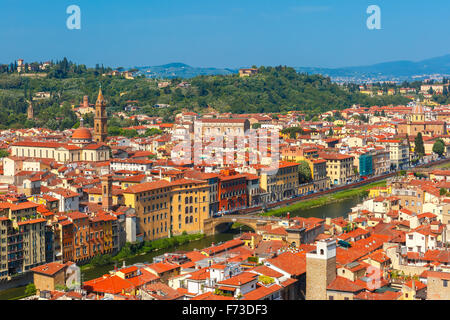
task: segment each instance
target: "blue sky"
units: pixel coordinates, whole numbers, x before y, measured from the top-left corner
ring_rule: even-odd
[[[74,61],[92,66],[98,63],[114,67],[157,65],[173,62],[183,62],[193,66],[212,67],[241,67],[255,65],[275,65],[337,67],[369,64],[398,60],[420,60],[450,53],[450,0],[421,1],[411,0],[186,0],[69,0],[0,0],[0,63],[8,63],[20,57],[27,61],[59,59],[65,56]],[[68,30],[66,26],[66,8],[73,3],[81,8],[81,30]],[[374,4],[381,8],[381,30],[367,30],[367,7]]]

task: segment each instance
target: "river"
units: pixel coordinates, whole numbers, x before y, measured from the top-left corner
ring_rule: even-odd
[[[290,212],[290,216],[312,217],[322,218],[324,219],[328,217],[332,218],[343,217],[347,217],[347,214],[352,210],[350,209],[363,201],[363,196],[356,196],[354,197],[348,198],[340,201],[334,202],[321,206],[307,209],[303,210],[294,210]]]

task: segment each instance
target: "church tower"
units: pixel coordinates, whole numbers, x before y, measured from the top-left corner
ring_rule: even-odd
[[[34,111],[33,106],[31,101],[29,101],[28,104],[27,115],[27,119],[33,119],[34,117]]]
[[[106,103],[103,97],[101,88],[100,87],[98,96],[95,107],[94,128],[94,141],[98,143],[98,142],[102,142],[102,143],[106,141],[107,133],[107,120],[106,107]]]
[[[112,179],[111,175],[108,175],[101,177],[102,197],[102,210],[107,211],[111,210],[112,204]]]
[[[326,291],[329,284],[336,279],[337,274],[336,263],[336,240],[321,240],[317,242],[317,250],[306,254],[306,300],[327,300],[327,295]]]

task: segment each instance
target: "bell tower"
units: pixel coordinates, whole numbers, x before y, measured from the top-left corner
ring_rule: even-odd
[[[321,240],[317,242],[317,250],[306,254],[306,300],[327,300],[327,295],[326,291],[328,285],[333,281],[334,281],[337,275],[336,268],[336,240]]]
[[[94,128],[94,141],[98,143],[99,142],[105,142],[107,135],[107,120],[106,107],[106,103],[103,97],[101,87],[100,87],[98,96],[95,107]]]
[[[108,175],[101,177],[102,197],[102,210],[107,211],[111,210],[112,204],[112,179],[111,175]]]

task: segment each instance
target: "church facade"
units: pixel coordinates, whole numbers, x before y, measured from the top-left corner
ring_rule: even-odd
[[[94,139],[90,130],[82,125],[73,132],[70,142],[66,143],[37,141],[22,141],[16,142],[11,145],[11,155],[21,157],[45,158],[49,158],[59,162],[93,162],[106,161],[110,159],[110,147],[105,144],[107,134],[106,117],[106,105],[100,88],[96,106],[96,115],[94,121]]]
[[[416,136],[420,132],[424,136],[430,136],[447,135],[446,121],[430,121],[425,119],[425,113],[422,105],[418,102],[417,102],[407,120],[398,124],[397,127],[397,134],[400,135]]]

